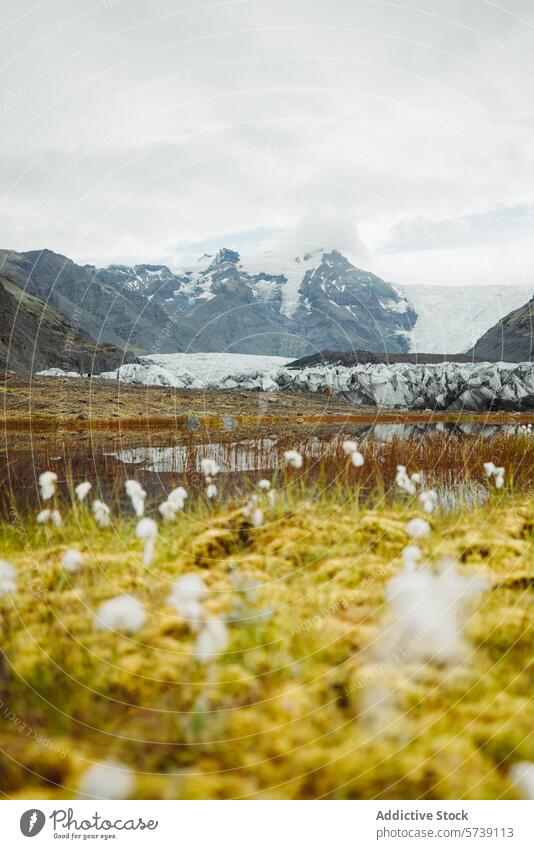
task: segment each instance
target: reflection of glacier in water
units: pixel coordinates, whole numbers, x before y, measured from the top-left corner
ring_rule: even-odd
[[[214,459],[222,472],[241,472],[278,469],[284,460],[280,455],[278,440],[271,438],[258,438],[229,443],[219,442],[159,447],[155,446],[123,449],[113,454],[121,463],[136,465],[140,470],[157,473],[166,473],[189,474],[201,471],[201,462],[203,458]],[[340,436],[327,441],[315,437],[306,441],[306,445],[297,446],[309,457],[319,459],[335,452],[340,443]]]
[[[146,446],[122,449],[110,455],[126,465],[135,465],[139,470],[155,473],[191,474],[201,471],[201,462],[206,456],[216,462],[222,473],[250,472],[262,470],[276,470],[284,463],[281,441],[274,437],[240,439],[233,442],[191,442],[166,446]],[[367,441],[385,444],[393,440],[428,439],[434,435],[446,433],[457,438],[476,436],[490,437],[499,432],[517,433],[518,425],[493,425],[469,424],[453,425],[445,423],[429,424],[391,424],[351,426],[346,432],[329,437],[312,436],[302,441],[296,440],[292,446],[308,457],[319,460],[339,452],[343,441],[348,438],[357,438],[363,447]],[[481,491],[475,501],[485,497]]]

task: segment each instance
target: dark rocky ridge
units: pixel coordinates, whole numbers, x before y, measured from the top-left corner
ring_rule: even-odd
[[[495,361],[518,362],[528,362],[532,361],[534,349],[534,297],[528,303],[504,316],[500,321],[486,332],[476,343],[470,353],[480,358]]]
[[[351,366],[362,364],[385,364],[398,363],[421,364],[436,364],[445,362],[468,363],[479,362],[481,361],[472,355],[462,354],[450,355],[415,353],[411,354],[377,353],[360,349],[348,352],[325,350],[319,353],[290,362],[284,368],[297,369],[320,365]]]

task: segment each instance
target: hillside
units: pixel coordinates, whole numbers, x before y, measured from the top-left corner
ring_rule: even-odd
[[[97,344],[86,334],[76,329],[71,320],[37,298],[24,292],[5,275],[0,275],[0,370],[22,373],[53,367],[80,372],[85,374],[118,367],[121,363],[133,361],[132,355],[126,356],[120,348],[110,344]]]
[[[3,250],[0,254],[0,271],[27,294],[34,296],[69,318],[74,318],[78,327],[95,341],[109,343],[133,351],[144,351],[173,352],[181,349],[178,327],[163,309],[135,291],[122,291],[121,287],[110,283],[66,257],[48,250],[21,253]]]
[[[478,340],[470,353],[479,358],[498,361],[518,362],[531,361],[533,357],[533,325],[534,297],[529,302],[507,314]]]

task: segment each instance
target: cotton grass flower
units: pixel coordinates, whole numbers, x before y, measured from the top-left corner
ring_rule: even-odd
[[[219,469],[217,463],[213,459],[209,458],[203,458],[201,461],[201,470],[204,476],[209,477],[218,475]]]
[[[302,455],[297,451],[293,449],[284,452],[284,459],[287,465],[291,466],[296,469],[302,468],[303,460]]]
[[[185,620],[193,630],[198,630],[205,617],[203,603],[208,593],[207,587],[201,577],[193,573],[189,573],[180,577],[176,582],[170,595],[168,601],[177,611],[181,618]]]
[[[421,492],[418,497],[419,502],[424,512],[429,513],[429,514],[434,512],[438,505],[438,496],[436,491],[432,489]]]
[[[351,462],[354,467],[358,468],[364,465],[364,458],[362,454],[357,450],[351,454]]]
[[[264,522],[264,514],[262,510],[258,508],[254,508],[250,513],[250,518],[251,522],[254,527],[260,527]]]
[[[492,462],[487,462],[482,465],[486,474],[490,480],[493,476],[494,480],[495,488],[499,489],[503,487],[504,483],[505,467],[498,467]]]
[[[413,544],[404,548],[402,552],[403,562],[404,560],[405,567],[409,567],[414,568],[417,563],[422,557],[422,552],[419,546]]]
[[[223,621],[217,617],[208,617],[202,625],[197,637],[194,652],[194,656],[200,663],[208,663],[227,650],[229,640],[227,628]]]
[[[406,528],[408,535],[414,538],[423,538],[430,534],[431,528],[429,524],[426,520],[419,518],[414,518],[407,523]]]
[[[211,500],[212,499],[217,497],[217,491],[218,493],[217,486],[213,483],[209,483],[207,487],[206,488],[206,497]]]
[[[171,503],[176,505],[177,510],[182,510],[188,497],[188,494],[185,488],[181,486],[179,486],[174,489],[168,494],[167,501]]]
[[[88,481],[84,481],[75,487],[75,492],[76,496],[80,502],[83,502],[89,493],[92,488],[92,484]]]
[[[346,455],[352,454],[358,450],[358,442],[351,440],[345,440],[342,444],[342,449]]]
[[[136,527],[136,536],[140,539],[144,540],[144,565],[147,567],[151,565],[154,553],[155,543],[158,533],[158,527],[156,522],[150,518],[143,518],[138,523]]]
[[[180,509],[176,503],[167,500],[159,505],[158,509],[164,520],[169,521],[175,521],[176,516]]]
[[[396,479],[396,483],[398,487],[410,495],[415,495],[417,490],[417,485],[422,482],[422,473],[413,473],[412,475],[408,475],[405,465],[398,465],[397,468]]]
[[[39,479],[39,485],[41,493],[41,499],[44,501],[48,500],[54,496],[56,490],[57,474],[51,471],[47,471],[40,474]]]
[[[0,560],[0,597],[8,593],[12,593],[16,591],[16,570],[11,564],[4,560]]]
[[[92,508],[95,520],[98,526],[102,528],[108,527],[110,524],[110,509],[105,503],[100,500],[94,500],[92,503]]]
[[[386,599],[389,608],[382,642],[393,658],[400,655],[399,647],[407,661],[438,661],[442,663],[456,663],[462,660],[467,650],[463,636],[464,615],[466,606],[482,592],[489,588],[489,582],[483,577],[461,574],[453,561],[444,560],[436,573],[429,568],[414,569],[412,564],[408,564],[403,571],[391,580],[386,587]]]
[[[523,761],[513,765],[510,770],[510,777],[513,783],[517,788],[520,794],[526,799],[534,800],[534,763]]]
[[[81,778],[78,789],[79,795],[93,799],[108,799],[112,800],[127,799],[132,795],[135,783],[134,774],[131,769],[117,761],[110,759],[94,764],[85,771]]]
[[[138,600],[129,594],[125,594],[117,596],[102,603],[95,614],[93,622],[96,629],[107,631],[117,631],[127,633],[132,633],[138,631],[144,623],[146,616],[144,609]]]
[[[139,518],[143,516],[146,496],[146,492],[138,482],[134,480],[127,480],[125,484],[125,489],[127,494],[131,501],[135,514]]]
[[[41,524],[45,524],[49,523],[53,524],[57,528],[61,527],[62,523],[61,515],[58,510],[44,509],[38,513],[36,519],[37,523]]]
[[[72,573],[76,572],[83,563],[84,558],[81,552],[77,549],[71,548],[66,551],[63,556],[61,562],[63,568],[67,571]]]
[[[269,480],[265,479],[261,479],[258,483],[257,485],[259,489],[265,492],[269,491],[271,487],[271,483]]]

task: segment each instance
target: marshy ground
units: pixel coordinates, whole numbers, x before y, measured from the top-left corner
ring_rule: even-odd
[[[473,423],[491,425],[489,432],[468,435],[454,425],[473,424],[472,416],[449,421],[445,430],[415,430],[401,436],[368,428],[393,423],[429,425],[430,416],[355,410],[339,399],[308,396],[261,397],[262,393],[184,392],[92,382],[64,381],[6,382],[0,557],[16,568],[16,590],[0,597],[0,791],[8,798],[74,797],[90,764],[112,758],[135,773],[135,798],[518,798],[511,776],[514,764],[534,761],[533,638],[534,436],[514,430],[521,417],[482,417]],[[406,521],[422,514],[418,500],[399,494],[394,483],[397,462],[423,472],[440,493],[440,507],[428,518],[432,533],[419,542],[430,570],[444,557],[454,558],[462,575],[487,577],[488,587],[464,614],[465,653],[454,663],[416,660],[400,638],[389,661],[376,652],[388,617],[387,586],[403,569],[402,551],[409,543]],[[194,659],[194,634],[168,602],[172,584],[184,573],[200,574],[208,586],[207,609],[227,622],[230,646],[216,661],[205,665]],[[147,491],[147,513],[157,519],[162,493],[183,482],[191,496],[174,523],[160,523],[154,562],[144,567],[135,518],[122,493],[126,476],[140,480]],[[100,603],[124,592],[138,598],[147,613],[143,627],[130,636],[96,630],[92,619]],[[60,528],[35,524],[36,476],[47,467],[58,472],[57,506],[64,517]],[[103,493],[113,512],[110,528],[98,528],[88,507],[71,502],[71,485],[91,477],[96,498]],[[197,471],[200,457],[214,453],[230,472],[219,476],[219,499],[209,503]],[[273,505],[263,497],[264,523],[256,528],[241,508],[266,475],[280,494]],[[489,460],[506,467],[506,486],[497,492],[489,486],[481,465]],[[366,462],[359,470],[347,463],[340,441],[357,436]],[[79,572],[65,573],[60,559],[73,546],[85,556]],[[302,470],[283,469],[283,451],[297,445],[305,456]],[[111,423],[118,392],[124,393],[118,428]],[[92,414],[78,420],[86,397]]]

